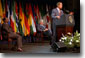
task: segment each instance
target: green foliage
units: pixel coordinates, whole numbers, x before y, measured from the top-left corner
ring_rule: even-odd
[[[73,47],[77,46],[75,47],[80,47],[80,32],[79,34],[77,30],[74,34],[73,36],[71,33],[66,34],[64,37],[64,34],[62,38],[61,36],[60,42],[64,42],[64,44],[68,47]]]

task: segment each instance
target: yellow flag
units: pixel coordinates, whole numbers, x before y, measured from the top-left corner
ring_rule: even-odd
[[[2,21],[3,16],[2,5],[1,0],[0,1],[0,12],[1,24],[3,24],[3,19]]]
[[[2,18],[3,14],[2,9],[2,5],[1,0],[0,1],[0,15]]]

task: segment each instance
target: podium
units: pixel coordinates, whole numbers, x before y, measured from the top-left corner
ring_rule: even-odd
[[[68,33],[68,32],[73,33],[73,29],[75,24],[74,17],[73,15],[68,14],[64,14],[64,16],[63,14],[59,20],[57,20],[56,25],[56,32],[57,34],[56,35],[58,40],[56,41],[60,41],[59,40],[62,36],[63,33],[64,35]]]

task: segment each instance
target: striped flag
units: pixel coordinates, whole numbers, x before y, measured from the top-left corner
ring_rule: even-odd
[[[10,1],[7,1],[6,4],[7,4],[6,7],[7,7],[6,12],[6,16],[9,20],[8,24],[10,25]]]
[[[0,21],[1,25],[3,22],[2,17],[3,19],[3,10],[2,6],[3,8],[1,1],[1,0],[0,1],[0,17],[1,21],[0,19],[1,23]]]
[[[15,1],[14,6],[15,10],[14,8],[15,12],[14,11],[15,15],[16,19],[15,17],[16,23],[16,32],[19,32],[18,23],[19,23],[18,14],[18,10],[17,1],[16,3]]]
[[[22,1],[22,17],[23,29],[24,35],[27,36],[28,35],[28,31],[26,27],[27,27],[25,20],[26,20],[25,12],[24,7],[25,9],[24,5],[25,5]]]
[[[14,24],[14,32],[18,32],[18,24],[16,22],[16,18],[15,7],[15,2],[13,0],[13,3],[12,8],[13,12]]]
[[[41,18],[39,8],[37,4],[37,7],[35,8],[37,8],[36,13],[37,15],[38,21],[38,23]]]
[[[25,34],[24,30],[24,26],[23,23],[24,25],[23,20],[23,15],[22,10],[21,3],[19,3],[19,17],[21,28],[20,27],[20,32],[23,36]]]
[[[29,8],[28,10],[28,4],[26,4],[26,8],[25,15],[25,23],[24,21],[25,25],[25,26],[27,30],[29,36],[30,34],[30,27],[28,21],[29,16],[28,13]]]
[[[35,22],[33,16],[31,4],[29,4],[29,16],[28,23],[31,23],[29,24],[31,29],[31,34],[34,34],[32,35],[36,34],[36,29]]]
[[[18,17],[17,19],[15,8],[16,10],[15,5],[16,5],[14,0],[12,1],[11,2],[10,14],[11,16],[10,22],[11,26],[14,31],[15,32],[19,32],[18,27],[18,22],[17,24]]]
[[[13,17],[13,6],[11,2],[10,15],[11,17],[10,17],[10,25],[11,26],[14,32],[14,17]],[[12,2],[12,1],[11,1]]]
[[[3,15],[2,9],[2,5],[1,0],[0,1],[0,17],[4,16]]]
[[[26,36],[31,32],[27,31],[30,29],[27,29],[27,26],[25,22],[26,22],[28,21],[24,21],[27,19],[24,12],[24,5],[25,4],[21,3],[19,5],[20,10],[19,13],[19,19],[21,19],[20,25],[21,23],[22,31],[24,36]],[[28,26],[28,28],[29,28],[29,27]],[[21,31],[20,30],[20,32],[21,32]]]

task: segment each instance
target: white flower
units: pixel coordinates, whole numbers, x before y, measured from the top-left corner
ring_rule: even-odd
[[[63,40],[62,42],[64,42]]]
[[[65,41],[67,38],[68,37],[64,37]]]
[[[70,46],[72,43],[73,42],[69,42]]]
[[[66,34],[71,35],[71,33],[69,32]]]
[[[79,38],[80,40],[80,37]]]
[[[60,38],[63,40],[64,40],[64,37]]]
[[[61,38],[59,41],[61,42]]]
[[[80,36],[80,32],[79,34],[76,35],[79,36]]]
[[[72,38],[73,40],[73,37]]]
[[[66,37],[61,37],[62,40],[66,40],[68,38]]]
[[[74,40],[71,39],[70,41],[72,42]]]
[[[76,40],[77,44],[79,41],[80,40]]]

